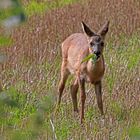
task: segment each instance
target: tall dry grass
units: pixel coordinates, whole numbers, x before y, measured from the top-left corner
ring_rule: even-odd
[[[19,91],[31,96],[35,93],[39,102],[40,99],[49,94],[57,95],[57,85],[59,80],[59,76],[61,60],[61,43],[66,37],[75,32],[82,32],[80,21],[84,21],[96,31],[97,31],[106,20],[110,20],[110,28],[106,39],[107,43],[107,46],[105,50],[106,72],[103,82],[104,102],[106,116],[106,120],[102,123],[97,116],[98,112],[96,106],[93,86],[87,84],[86,117],[87,122],[84,129],[74,126],[76,125],[71,126],[74,120],[72,116],[71,101],[69,93],[69,85],[72,79],[69,79],[63,98],[62,108],[59,114],[53,118],[57,131],[57,136],[60,135],[59,128],[63,130],[61,127],[68,126],[74,127],[67,130],[68,134],[61,138],[70,139],[129,139],[128,132],[129,127],[140,126],[138,122],[138,115],[140,103],[140,67],[139,54],[140,38],[139,40],[140,32],[140,2],[136,0],[91,0],[83,1],[85,0],[60,8],[47,11],[41,15],[36,14],[28,18],[27,22],[13,31],[11,37],[14,43],[9,47],[0,48],[1,53],[7,54],[8,58],[7,62],[3,64],[0,64],[1,78],[2,85],[4,89],[8,89],[9,87],[14,86]],[[53,134],[46,133],[48,134],[42,133],[42,139],[53,137]],[[23,2],[28,3],[28,0]],[[124,126],[124,131],[122,130]]]

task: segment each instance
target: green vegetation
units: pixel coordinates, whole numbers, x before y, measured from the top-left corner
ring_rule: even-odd
[[[88,55],[86,58],[83,59],[81,63],[87,62],[89,59],[92,59],[93,63],[95,63],[97,59],[97,56],[93,54]]]
[[[41,2],[36,2],[35,0],[31,0],[33,1],[30,1],[28,5],[25,5],[24,10],[25,8],[25,13],[29,16],[31,16],[35,14],[40,14],[47,11],[47,10],[51,10],[65,6],[73,3],[79,0],[63,0],[55,1],[47,2],[49,1]]]
[[[40,14],[41,13],[45,12],[47,10],[47,6],[46,3],[41,3],[43,2],[38,3],[35,1],[30,1],[30,3],[26,6],[25,7],[25,13],[28,15],[32,15],[38,13]]]
[[[0,47],[2,47],[12,45],[12,41],[13,42],[11,38],[6,36],[0,36]]]

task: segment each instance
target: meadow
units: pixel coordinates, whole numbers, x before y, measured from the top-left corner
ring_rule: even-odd
[[[5,36],[2,27],[0,27],[0,53],[7,55],[7,60],[3,63],[0,62],[0,81],[2,86],[2,90],[0,94],[0,140],[86,140],[140,140],[140,54],[140,0],[91,0],[51,0],[53,1],[45,0],[37,1],[22,0],[23,8],[28,18],[26,22],[12,30],[11,36]],[[110,20],[110,27],[106,39],[106,46],[104,52],[106,67],[105,75],[103,79],[103,100],[105,115],[104,120],[100,115],[96,102],[94,87],[95,86],[87,84],[86,87],[87,97],[85,107],[85,121],[83,126],[80,125],[79,118],[74,116],[70,94],[70,85],[72,81],[72,77],[69,78],[66,84],[66,88],[64,92],[59,112],[55,113],[55,106],[57,95],[57,89],[60,78],[61,54],[61,44],[66,37],[75,32],[82,32],[81,21],[86,22],[90,27],[96,31],[103,25],[106,20]],[[80,99],[79,101],[79,108],[80,106]]]

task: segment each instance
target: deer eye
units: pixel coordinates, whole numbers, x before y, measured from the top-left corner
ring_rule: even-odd
[[[93,46],[95,44],[92,42],[90,42],[90,46]]]
[[[101,46],[104,46],[104,42],[101,42]]]

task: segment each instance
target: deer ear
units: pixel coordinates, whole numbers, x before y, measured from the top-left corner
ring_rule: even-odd
[[[108,32],[109,26],[109,21],[107,21],[98,32],[98,34],[102,36],[104,38],[107,32]]]
[[[84,33],[89,37],[91,37],[95,35],[95,34],[83,21],[81,22]]]

